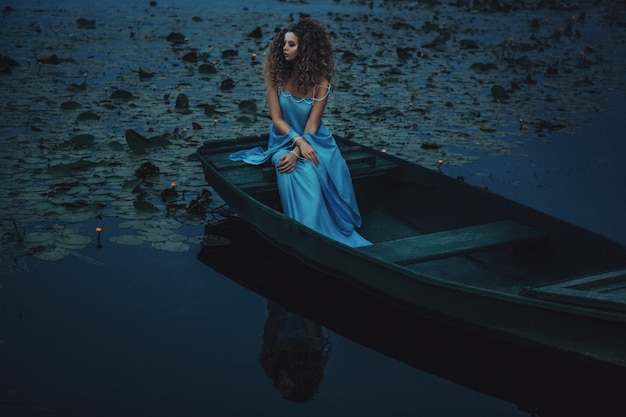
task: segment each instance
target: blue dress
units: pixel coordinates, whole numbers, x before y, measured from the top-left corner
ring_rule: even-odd
[[[371,243],[360,235],[355,229],[361,226],[361,220],[348,167],[337,146],[331,131],[321,121],[317,134],[301,134],[315,150],[318,156],[319,163],[318,167],[304,158],[299,158],[295,169],[289,173],[277,173],[277,183],[284,213],[299,222],[335,240],[352,247],[370,245]],[[240,160],[250,164],[262,164],[270,159],[274,167],[278,165],[280,157],[293,149],[292,139],[304,131],[314,100],[295,97],[282,89],[279,93],[279,102],[283,118],[293,128],[289,134],[281,134],[272,123],[267,150],[260,147],[239,151],[229,156],[231,160]]]

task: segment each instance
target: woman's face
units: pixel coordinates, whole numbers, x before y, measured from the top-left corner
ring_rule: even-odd
[[[288,32],[285,34],[284,41],[283,52],[286,61],[293,61],[298,55],[298,50],[299,38],[292,32]]]

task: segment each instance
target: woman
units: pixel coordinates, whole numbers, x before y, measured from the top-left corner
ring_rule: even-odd
[[[309,18],[305,18],[277,34],[269,46],[264,65],[267,99],[272,122],[267,150],[260,148],[240,151],[230,156],[230,160],[242,160],[251,164],[260,164],[270,160],[278,171],[277,182],[283,209],[286,215],[327,236],[352,247],[371,244],[354,230],[362,224],[348,167],[337,146],[331,131],[323,124],[322,117],[331,89],[331,81],[335,71],[333,50],[327,31],[319,22]]]

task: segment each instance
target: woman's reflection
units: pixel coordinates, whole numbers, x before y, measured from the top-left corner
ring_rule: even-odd
[[[268,301],[268,316],[264,326],[263,341],[260,357],[260,364],[276,388],[285,399],[299,403],[310,401],[317,396],[323,378],[325,366],[328,360],[331,350],[331,345],[329,337],[322,329],[320,325],[285,309],[272,301]]]

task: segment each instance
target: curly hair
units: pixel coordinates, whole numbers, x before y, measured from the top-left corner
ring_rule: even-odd
[[[296,23],[278,33],[271,42],[265,55],[264,73],[266,78],[272,85],[278,88],[284,85],[292,76],[297,93],[304,94],[325,78],[330,83],[335,73],[334,50],[332,46],[328,32],[320,22],[310,18],[303,18]],[[283,52],[285,33],[293,32],[298,38],[298,55],[293,62],[286,61]]]
[[[285,399],[297,403],[309,402],[317,397],[324,374],[324,369],[332,349],[331,341],[327,336],[320,339],[307,337],[299,338],[291,338],[278,341],[273,346],[264,346],[259,357],[260,364],[268,377],[272,379],[274,385]],[[291,382],[288,386],[282,386],[280,381],[282,376],[286,376]]]

